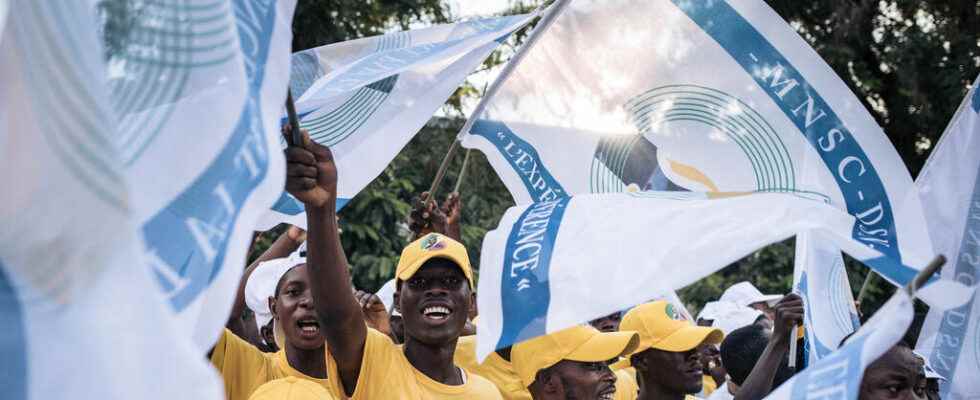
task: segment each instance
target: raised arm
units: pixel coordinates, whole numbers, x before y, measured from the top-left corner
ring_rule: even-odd
[[[303,131],[303,142],[301,146],[290,146],[285,151],[287,162],[287,191],[305,204],[307,219],[307,264],[311,285],[311,292],[321,331],[325,336],[328,347],[338,366],[341,381],[348,395],[352,394],[359,375],[367,331],[360,307],[352,292],[346,257],[341,246],[335,209],[337,193],[337,170],[330,150],[310,140],[307,132]]]
[[[736,393],[735,400],[749,400],[762,399],[772,391],[775,378],[788,351],[790,340],[796,340],[794,326],[802,324],[804,310],[802,298],[795,294],[789,294],[781,299],[774,307],[776,315],[773,332],[768,344],[760,358]]]

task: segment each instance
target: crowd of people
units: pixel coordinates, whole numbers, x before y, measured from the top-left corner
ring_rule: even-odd
[[[804,323],[804,303],[797,294],[765,295],[747,281],[729,287],[717,301],[706,304],[694,319],[679,305],[663,300],[653,301],[576,326],[494,351],[482,362],[476,358],[475,327],[479,324],[473,268],[459,235],[460,198],[454,194],[439,206],[422,195],[408,222],[416,238],[401,253],[393,280],[375,294],[355,290],[340,239],[335,209],[337,172],[330,150],[305,138],[301,145],[287,147],[287,190],[306,206],[307,230],[291,227],[245,270],[227,327],[208,356],[223,378],[228,400],[301,399],[666,399],[761,399],[793,376],[804,363],[802,350],[796,363],[789,362],[791,341],[803,342],[796,328]],[[904,343],[899,343],[867,368],[860,386],[859,399],[937,399],[939,377]]]

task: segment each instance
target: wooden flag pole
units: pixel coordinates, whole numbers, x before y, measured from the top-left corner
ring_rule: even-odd
[[[905,288],[910,297],[914,298],[917,291],[929,281],[929,279],[943,267],[947,261],[946,257],[940,254],[923,269],[916,276]]]

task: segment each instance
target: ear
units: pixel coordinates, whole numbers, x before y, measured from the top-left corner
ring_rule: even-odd
[[[274,318],[279,319],[277,315],[276,301],[274,296],[269,296],[268,299],[268,303],[269,309]]]
[[[396,290],[393,294],[393,305],[394,309],[400,313],[401,313],[400,304],[400,290]]]
[[[470,299],[468,312],[468,316],[471,320],[477,316],[478,316],[477,300],[476,293],[471,291],[470,295]]]

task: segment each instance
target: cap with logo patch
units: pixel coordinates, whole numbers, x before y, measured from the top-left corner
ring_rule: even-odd
[[[589,326],[578,325],[561,331],[538,337],[519,343],[512,348],[511,355],[511,362],[524,387],[530,386],[534,381],[538,371],[545,369],[563,360],[586,362],[601,362],[616,358],[632,352],[637,347],[639,340],[636,332],[615,332],[603,333]]]
[[[406,246],[403,250],[396,269],[396,279],[403,281],[409,279],[417,272],[426,261],[435,258],[441,258],[450,260],[459,266],[467,280],[471,288],[475,289],[473,275],[466,249],[462,244],[444,235],[437,233],[430,233]]]
[[[675,310],[673,305],[666,301],[656,301],[637,306],[627,312],[620,324],[620,330],[629,331],[636,331],[639,335],[640,342],[634,354],[652,348],[672,352],[683,352],[691,350],[703,343],[720,344],[724,337],[721,329],[697,326],[685,319]]]

